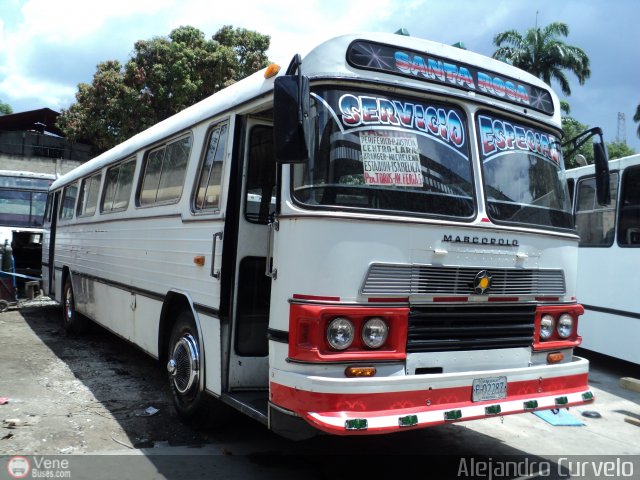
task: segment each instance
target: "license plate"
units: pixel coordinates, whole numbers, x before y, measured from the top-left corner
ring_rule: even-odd
[[[499,377],[479,378],[473,380],[472,387],[472,401],[475,402],[490,400],[494,400],[506,398],[507,392],[507,378],[503,376]]]

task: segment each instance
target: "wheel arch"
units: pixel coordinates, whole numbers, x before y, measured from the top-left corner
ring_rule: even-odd
[[[160,323],[158,333],[158,358],[162,366],[165,366],[168,360],[168,349],[171,333],[179,313],[184,310],[190,312],[197,330],[198,338],[198,347],[200,354],[200,373],[199,386],[203,391],[205,388],[205,358],[206,354],[204,346],[204,339],[199,317],[195,309],[191,297],[185,292],[174,290],[170,290],[164,298],[160,316]]]

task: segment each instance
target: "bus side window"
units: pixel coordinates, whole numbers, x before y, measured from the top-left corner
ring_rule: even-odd
[[[63,191],[63,196],[62,205],[60,211],[60,219],[69,219],[73,218],[77,193],[78,188],[77,185],[70,185],[65,187]]]
[[[216,125],[210,132],[204,158],[200,170],[198,178],[198,184],[193,206],[195,211],[204,210],[216,210],[220,208],[221,188],[223,164],[226,146],[227,136],[227,123]]]
[[[127,208],[129,201],[135,168],[135,157],[125,162],[119,164],[108,169],[106,173],[104,192],[101,207],[101,212],[108,213],[108,212],[124,210]]]
[[[640,246],[640,166],[627,168],[624,172],[623,176],[619,218],[618,231],[618,241],[619,245],[636,247]]]
[[[49,224],[50,224],[51,220],[51,216],[53,200],[53,193],[48,193],[47,198],[44,216],[44,223]]]
[[[146,160],[144,177],[142,181],[142,186],[138,200],[140,205],[149,205],[159,203],[169,203],[178,201],[182,193],[186,169],[191,150],[192,139],[190,135],[179,139],[150,152]]]
[[[600,206],[597,202],[595,191],[595,177],[580,179],[577,184],[576,195],[577,195],[575,220],[576,228],[580,236],[580,247],[609,247],[613,244],[615,225],[615,210],[617,195],[618,174],[614,172],[610,175],[611,202],[605,206]]]
[[[101,173],[100,173],[91,177],[83,179],[81,183],[80,191],[77,210],[77,216],[92,216],[95,212],[97,207],[98,195],[101,179]]]

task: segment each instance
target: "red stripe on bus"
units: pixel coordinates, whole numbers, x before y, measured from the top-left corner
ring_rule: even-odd
[[[519,301],[519,297],[489,297],[488,300],[490,302],[515,302]]]
[[[307,295],[297,294],[293,294],[293,298],[296,299],[304,300],[321,301],[333,301],[338,302],[340,301],[340,297],[323,296]]]
[[[468,301],[468,297],[434,297],[433,300],[435,302],[466,302]]]
[[[405,303],[409,301],[409,297],[400,297],[396,298],[368,298],[369,303],[401,303],[399,302]]]

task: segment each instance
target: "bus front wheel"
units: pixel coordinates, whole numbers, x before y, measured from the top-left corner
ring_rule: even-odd
[[[175,407],[180,417],[186,421],[195,420],[203,412],[206,394],[201,390],[200,379],[202,372],[202,359],[200,349],[198,333],[192,315],[188,312],[182,311],[178,316],[170,337],[168,355],[167,369],[169,382]]]
[[[63,299],[63,311],[62,313],[63,327],[66,333],[75,334],[80,334],[86,332],[88,325],[87,320],[78,313],[75,308],[75,301],[71,279],[68,275],[64,283]]]

